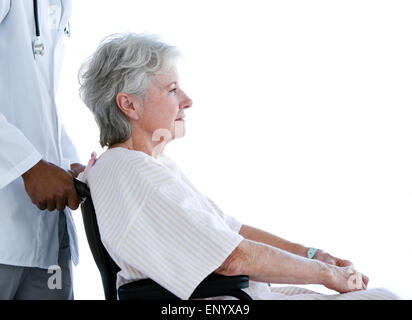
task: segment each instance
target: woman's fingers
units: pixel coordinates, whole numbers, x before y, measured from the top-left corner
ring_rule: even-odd
[[[363,281],[365,285],[365,287],[367,287],[369,280],[369,279],[366,275],[362,275],[363,277]]]
[[[350,265],[345,267],[338,267],[340,266],[331,267],[333,271],[334,276],[333,276],[331,284],[325,286],[340,293],[343,293],[362,290],[366,290],[369,281],[368,277],[357,271],[353,266],[354,265]],[[349,261],[346,261],[347,264]]]
[[[346,267],[353,266],[353,263],[351,261],[347,260],[337,259],[336,264],[338,266],[342,267]]]
[[[321,261],[325,263],[333,265],[337,265],[337,261],[338,259],[327,253],[322,250],[318,250],[314,257],[313,258]]]

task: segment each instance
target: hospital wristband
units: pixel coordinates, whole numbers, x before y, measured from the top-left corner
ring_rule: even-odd
[[[318,250],[317,248],[309,248],[307,252],[307,257],[308,259],[312,259]]]

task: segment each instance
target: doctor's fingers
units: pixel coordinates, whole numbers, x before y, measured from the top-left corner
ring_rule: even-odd
[[[33,203],[41,210],[55,211],[54,210],[62,211],[65,209],[68,204],[70,196],[73,197],[77,197],[77,194],[73,194],[69,192],[65,193],[67,194],[61,195],[56,195],[49,197],[46,199],[42,201],[33,201]]]
[[[41,210],[42,210],[55,211],[53,210],[63,211],[67,205],[68,201],[68,199],[66,198],[55,198],[57,199],[49,200],[46,202],[36,204],[37,207]]]
[[[67,204],[70,209],[75,210],[78,208],[81,202],[81,198],[78,195],[74,187],[74,183],[73,185],[73,189],[70,192],[67,200]]]
[[[50,200],[52,201],[48,201],[47,204],[47,210],[50,211],[54,211],[56,208],[56,204],[54,200]]]
[[[57,210],[62,211],[66,207],[67,201],[67,196],[61,194],[59,195],[57,194],[49,196],[46,200],[40,202],[41,204],[42,205],[38,206],[41,210],[45,210],[47,208],[48,211],[53,211],[57,209]]]
[[[38,207],[38,209],[43,211],[43,210],[47,209],[47,202],[38,202],[32,201],[32,203]]]
[[[67,199],[65,196],[64,198],[60,198],[56,199],[56,209],[59,211],[63,211],[67,204]]]
[[[53,211],[57,209],[58,211],[62,211],[66,207],[67,201],[67,197],[65,196],[54,196],[56,197],[47,200],[47,207],[48,211]]]

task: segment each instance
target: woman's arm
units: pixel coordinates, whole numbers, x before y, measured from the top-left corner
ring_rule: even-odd
[[[239,245],[215,272],[221,274],[229,276],[242,275],[248,275],[251,280],[270,283],[307,284],[320,284],[325,286],[330,289],[343,293],[366,288],[362,280],[362,275],[351,266],[347,267],[339,267],[327,264],[320,261],[305,258],[266,244],[244,239]]]
[[[262,230],[252,227],[248,225],[243,225],[238,233],[247,239],[267,244],[284,250],[289,252],[307,258],[307,253],[309,248],[299,244],[288,241],[277,236]],[[342,267],[352,266],[354,264],[351,261],[335,257],[326,252],[322,250],[318,249],[313,259],[317,260],[333,265],[337,266]],[[369,280],[367,276],[364,275],[364,282],[367,284]]]
[[[260,242],[289,252],[303,257],[307,257],[307,252],[309,248],[299,244],[288,241],[265,231],[258,229],[248,225],[242,225],[241,230],[240,228],[239,234],[245,238],[256,242]]]

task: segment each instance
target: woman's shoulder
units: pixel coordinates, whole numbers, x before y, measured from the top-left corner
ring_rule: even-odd
[[[135,150],[131,150],[123,148],[114,148],[106,150],[97,160],[96,163],[90,172],[91,175],[102,177],[105,176],[112,180],[120,178],[125,179],[136,179],[149,180],[151,184],[156,184],[166,179],[169,179],[173,176],[171,170],[152,157],[143,152]]]

